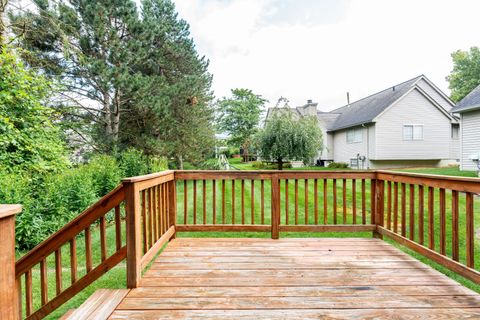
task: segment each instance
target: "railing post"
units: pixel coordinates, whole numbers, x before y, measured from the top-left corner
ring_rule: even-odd
[[[378,227],[383,227],[384,225],[384,180],[376,180],[375,189],[375,225]],[[376,238],[383,239],[383,235],[377,232],[374,232],[374,237]]]
[[[168,199],[169,203],[168,208],[169,223],[169,227],[174,226],[176,226],[177,212],[177,205],[176,198],[177,200],[176,191],[176,181],[175,179],[171,181],[170,181],[168,185]],[[175,232],[171,238],[173,240],[176,236],[176,230]]]
[[[271,193],[272,191],[271,200],[271,239],[279,239],[280,212],[280,192],[279,179],[278,174],[272,174],[271,179]]]
[[[141,270],[142,246],[141,231],[140,199],[138,185],[134,182],[124,181],[126,206],[126,234],[127,256],[127,288],[134,288],[138,287],[141,277]]]
[[[17,320],[19,317],[20,312],[19,307],[18,292],[19,288],[17,287],[15,275],[15,214],[21,212],[21,205],[0,205],[0,233],[1,237],[0,246],[0,319]]]

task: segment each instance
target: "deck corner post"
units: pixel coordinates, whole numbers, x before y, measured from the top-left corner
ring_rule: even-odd
[[[0,205],[0,233],[2,236],[2,240],[0,244],[0,319],[7,319],[16,320],[20,318],[19,299],[19,289],[15,274],[15,215],[22,210],[20,205]]]
[[[384,192],[385,194],[384,185],[384,180],[376,180],[375,187],[375,224],[377,227],[383,227],[384,225]],[[376,238],[383,239],[383,235],[378,232],[379,231],[374,231],[373,237]]]
[[[138,287],[141,277],[141,271],[142,245],[141,232],[140,199],[138,185],[134,182],[124,181],[126,206],[126,232],[127,258],[127,288],[134,288]]]
[[[168,207],[168,211],[169,227],[176,227],[177,211],[177,203],[176,186],[176,182],[175,177],[173,180],[169,182],[168,189],[168,200],[169,202]],[[171,239],[175,239],[176,235],[176,229],[171,238]]]
[[[272,174],[271,179],[271,193],[272,191],[271,200],[271,239],[279,239],[280,214],[280,192],[279,179],[278,174]]]

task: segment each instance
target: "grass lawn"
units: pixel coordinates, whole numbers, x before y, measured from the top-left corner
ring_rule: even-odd
[[[242,181],[236,181],[233,188],[230,180],[225,180],[225,223],[242,224],[242,207],[241,194],[244,187],[244,198],[243,207],[245,224],[251,224],[252,220],[257,224],[262,224],[260,199],[261,189],[260,181],[255,181],[253,185],[254,197],[252,202],[252,182],[246,179],[242,187]],[[308,196],[308,224],[315,224],[314,189],[314,181],[309,179],[306,185],[304,180],[298,180],[298,215],[295,217],[295,180],[290,180],[288,184],[289,203],[288,208],[288,224],[294,224],[297,217],[299,224],[305,224],[307,219],[305,203],[305,194]],[[126,288],[125,262],[122,262],[98,280],[50,315],[47,319],[57,319],[71,308],[76,308],[98,288]],[[196,223],[201,224],[206,218],[206,223],[213,223],[213,207],[216,207],[216,223],[222,223],[222,180],[216,182],[217,202],[213,203],[212,195],[213,181],[206,181],[205,190],[205,214],[203,206],[203,181],[197,181]],[[346,180],[346,203],[343,207],[342,194],[343,182],[340,178],[337,182],[337,223],[352,223],[354,208],[356,212],[357,223],[361,223],[362,215],[361,192],[361,181],[356,180],[356,202],[353,206],[352,180]],[[397,247],[475,291],[480,292],[480,286],[471,282],[407,249],[389,241]],[[229,233],[212,233],[201,232],[197,233],[180,233],[178,237],[270,237],[270,233],[241,232]],[[371,233],[313,233],[283,232],[280,237],[372,237]],[[460,261],[465,262],[465,216],[465,196],[461,194],[459,203],[460,221]],[[401,171],[436,174],[475,176],[475,173],[461,172],[456,168],[424,168],[420,169],[406,169]],[[264,225],[270,225],[271,208],[270,181],[264,181]],[[80,236],[77,241],[77,252],[79,277],[85,274],[85,252],[84,237]],[[178,212],[177,223],[182,224],[184,220],[184,184],[180,181],[177,186],[177,208]],[[327,181],[327,224],[334,224],[332,180]],[[70,282],[69,257],[69,248],[65,245],[62,249],[63,275],[64,288]],[[93,228],[92,233],[92,243],[94,267],[100,262],[100,242],[98,228]],[[451,255],[451,220],[449,216],[451,209],[451,194],[447,191],[446,197],[447,209],[447,255]],[[193,223],[193,182],[187,183],[187,223]],[[49,273],[49,293],[55,292],[55,268],[53,254],[47,261]],[[323,224],[323,180],[318,180],[318,223]],[[285,197],[287,185],[283,180],[280,185],[281,191],[281,224],[287,224]],[[33,271],[33,289],[34,301],[39,301],[40,293],[39,283],[40,275],[38,266]],[[115,245],[114,226],[109,226],[107,231],[109,254],[113,253]],[[435,232],[436,248],[439,249],[439,203],[435,203]],[[366,180],[366,223],[370,223],[370,183]],[[475,198],[475,225],[480,227],[480,198]],[[250,165],[240,163],[241,159],[233,159],[236,167],[243,170],[258,170]],[[476,260],[477,270],[480,270],[480,239],[476,239]],[[406,223],[408,227],[409,217],[408,200],[410,195],[408,185],[406,189],[407,203]],[[232,211],[232,192],[235,192],[235,205]],[[418,238],[418,226],[416,226],[414,237]],[[414,194],[418,200],[418,189],[414,188]],[[436,189],[435,200],[439,200],[439,193]],[[425,209],[427,202],[427,192],[425,192]],[[427,235],[427,223],[423,234]],[[401,214],[399,208],[399,224]],[[416,209],[414,219],[418,213]],[[305,192],[305,186],[309,189]]]

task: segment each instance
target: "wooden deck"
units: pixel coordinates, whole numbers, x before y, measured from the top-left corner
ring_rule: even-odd
[[[131,290],[114,311],[110,319],[431,319],[480,319],[480,295],[470,290],[381,240],[361,238],[282,239],[278,240],[262,239],[177,238],[171,242],[142,277],[139,288]]]

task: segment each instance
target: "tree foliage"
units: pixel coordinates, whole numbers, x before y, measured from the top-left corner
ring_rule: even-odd
[[[282,112],[278,111],[273,113],[271,117],[268,118],[264,129],[260,131],[257,137],[257,143],[261,158],[268,160],[275,160],[278,165],[278,169],[282,170],[284,162],[294,160],[306,163],[310,163],[318,152],[322,147],[322,133],[315,117],[303,117],[298,120],[294,119],[291,112]]]
[[[480,84],[480,49],[477,47],[473,47],[468,51],[458,50],[452,53],[453,69],[450,74],[446,79],[449,83],[449,87],[451,90],[451,99],[456,102],[460,101],[464,97]]]
[[[22,170],[40,173],[55,171],[66,167],[68,163],[65,147],[60,137],[59,131],[54,124],[55,118],[55,111],[46,105],[52,86],[44,77],[27,68],[14,51],[4,46],[0,54],[0,169],[11,172]]]
[[[18,25],[28,25],[29,28],[16,30],[17,34],[23,33],[21,45],[32,53],[25,56],[29,63],[40,67],[51,77],[63,84],[63,90],[59,93],[62,99],[58,104],[66,118],[78,126],[71,126],[76,130],[85,129],[92,138],[96,149],[107,151],[136,147],[148,154],[162,154],[178,158],[191,157],[191,153],[202,153],[204,148],[210,146],[213,135],[211,110],[208,106],[211,99],[211,76],[207,71],[208,61],[198,55],[189,33],[189,25],[178,17],[171,0],[143,0],[139,6],[132,0],[93,1],[89,0],[67,0],[57,1],[35,0],[38,10],[25,13],[13,14],[11,19]],[[200,144],[199,138],[206,138]]]
[[[268,101],[261,96],[254,94],[250,89],[237,89],[231,89],[232,97],[224,97],[218,101],[218,111],[219,115],[218,119],[219,125],[219,129],[224,132],[229,134],[229,142],[233,145],[247,147],[249,143],[250,138],[256,133],[261,114],[262,115],[264,104]]]

